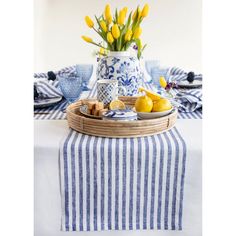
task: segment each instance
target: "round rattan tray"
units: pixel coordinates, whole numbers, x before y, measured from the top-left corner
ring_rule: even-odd
[[[172,113],[164,117],[159,118],[155,119],[144,120],[130,121],[118,121],[100,120],[87,117],[80,113],[79,109],[83,102],[83,100],[80,100],[68,106],[66,111],[67,113],[67,119],[69,127],[81,133],[96,136],[105,137],[120,138],[137,137],[148,136],[164,132],[170,129],[175,125],[177,118],[177,111],[175,108]],[[134,106],[135,100],[136,102],[137,97],[127,97],[123,96],[118,98],[123,101],[127,105]]]

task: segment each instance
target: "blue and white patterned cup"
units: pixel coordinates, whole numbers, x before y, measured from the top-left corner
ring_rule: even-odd
[[[123,94],[126,95],[126,89],[122,86],[118,86],[118,81],[113,79],[103,79],[97,81],[97,100],[104,103],[104,105],[108,105],[111,101],[118,99],[118,94],[119,90],[123,90]]]

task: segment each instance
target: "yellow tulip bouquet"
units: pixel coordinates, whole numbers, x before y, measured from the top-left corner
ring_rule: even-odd
[[[95,31],[103,40],[102,42],[98,43],[94,42],[91,37],[83,36],[82,37],[86,42],[100,47],[99,55],[106,55],[106,51],[126,51],[132,45],[134,45],[134,48],[137,49],[137,57],[140,58],[142,53],[146,46],[146,45],[142,46],[142,43],[140,37],[142,33],[142,29],[140,25],[145,17],[148,15],[149,10],[149,6],[147,3],[142,9],[138,6],[133,14],[132,10],[127,18],[128,9],[129,8],[125,7],[118,12],[117,8],[114,15],[112,18],[111,8],[108,3],[105,8],[104,13],[99,17],[95,16],[96,21],[98,25],[97,29],[92,19],[88,16],[85,17],[85,21],[87,25]]]

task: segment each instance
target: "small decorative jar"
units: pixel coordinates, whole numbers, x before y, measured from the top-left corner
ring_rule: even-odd
[[[121,110],[117,109],[119,110],[110,110],[104,113],[103,116],[103,120],[107,120],[120,121],[130,121],[137,120],[137,113],[130,109],[125,109]]]
[[[140,66],[140,63],[137,57],[131,56],[129,52],[127,51],[123,51],[119,52],[111,51],[108,56],[107,56],[103,58],[98,62],[97,73],[97,78],[98,80],[103,79],[115,79],[118,81],[118,85],[121,86],[125,87],[126,91],[126,94],[122,94],[120,90],[118,95],[134,96],[138,94],[138,89],[141,85],[142,81]]]

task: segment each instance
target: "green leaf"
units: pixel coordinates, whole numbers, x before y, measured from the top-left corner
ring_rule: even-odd
[[[147,45],[148,44],[145,44],[142,49],[141,52],[143,52]]]
[[[118,12],[116,7],[115,16],[115,23],[119,22],[118,21]]]
[[[100,32],[96,30],[95,30],[102,38],[105,42],[107,42],[106,38],[106,34],[103,30],[100,25],[100,22],[96,15],[95,14],[95,18],[99,27],[100,31]]]

